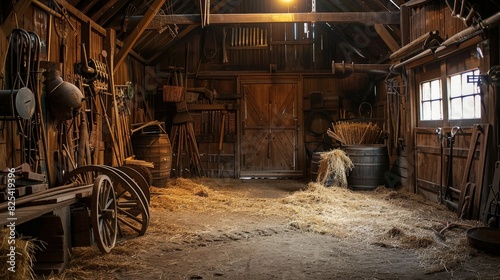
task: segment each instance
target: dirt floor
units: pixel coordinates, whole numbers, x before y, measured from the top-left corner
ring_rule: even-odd
[[[304,279],[500,279],[500,257],[488,255],[470,248],[466,241],[466,228],[479,225],[473,222],[457,220],[456,215],[441,206],[424,200],[419,196],[382,187],[369,191],[352,191],[337,187],[328,187],[297,180],[172,179],[167,188],[152,188],[150,227],[145,235],[120,241],[110,254],[102,255],[95,246],[72,249],[72,262],[61,275],[40,277],[42,279]],[[455,226],[438,234],[449,221]]]

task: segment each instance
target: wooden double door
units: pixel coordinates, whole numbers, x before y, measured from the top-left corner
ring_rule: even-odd
[[[240,150],[241,159],[240,177],[261,178],[273,178],[296,177],[302,176],[302,170],[297,169],[298,133],[298,107],[297,103],[298,89],[298,83],[293,81],[276,83],[256,82],[242,83],[243,96],[241,113],[243,121]]]

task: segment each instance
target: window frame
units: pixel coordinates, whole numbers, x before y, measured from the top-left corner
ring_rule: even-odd
[[[464,74],[472,72],[473,76],[475,71],[479,77],[480,71],[478,67],[450,74],[447,75],[447,97],[449,105],[448,106],[449,111],[448,114],[448,118],[450,122],[457,122],[457,121],[469,123],[470,122],[476,123],[482,119],[483,112],[481,108],[482,104],[482,94],[480,88],[476,93],[475,89],[473,93],[468,93],[464,95],[462,91],[460,95],[452,97],[451,82],[451,77],[460,75],[462,80]],[[468,96],[479,96],[479,110],[480,118],[469,118],[451,119],[451,113],[452,99],[462,99]],[[475,83],[472,87],[478,87]],[[463,104],[462,106],[462,115],[463,113]]]
[[[472,119],[450,119],[450,91],[449,77],[462,73],[479,70],[478,63],[468,59],[466,63],[458,64],[450,64],[447,62],[455,60],[444,60],[423,66],[416,69],[415,78],[416,97],[418,98],[416,104],[417,110],[416,115],[417,127],[448,127],[459,126],[466,127],[482,122],[485,112],[481,91],[479,91],[480,99],[480,111],[481,117]],[[443,120],[421,120],[421,84],[427,81],[433,80],[440,79],[441,81],[442,106]]]
[[[442,89],[442,82],[440,78],[435,78],[433,79],[427,80],[419,82],[419,121],[422,122],[431,122],[438,121],[440,122],[444,120],[444,101]],[[440,104],[440,110],[441,118],[439,119],[422,119],[423,108],[424,102],[429,102],[431,105],[431,113],[432,111],[432,103],[437,102],[441,103]],[[423,98],[423,91],[422,89],[425,83],[429,83],[430,87],[434,81],[435,81],[439,82],[440,98],[436,99],[432,97],[432,87],[430,88],[431,90],[430,97],[429,99],[424,101]]]

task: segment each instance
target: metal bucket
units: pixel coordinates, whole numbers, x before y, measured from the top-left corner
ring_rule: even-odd
[[[133,135],[131,139],[134,152],[137,159],[151,162],[155,165],[151,172],[153,179],[152,184],[157,187],[166,187],[167,182],[170,177],[171,171],[172,157],[171,146],[168,134],[143,134],[139,135]]]
[[[474,248],[485,252],[489,254],[500,255],[500,229],[496,228],[480,227],[476,227],[474,228],[470,228],[467,232],[467,240],[469,245]]]
[[[356,190],[372,190],[385,183],[386,182],[384,174],[390,167],[389,156],[385,145],[377,145],[359,145],[345,146],[344,149],[354,165],[354,168],[350,171],[348,173],[347,179],[349,188]]]

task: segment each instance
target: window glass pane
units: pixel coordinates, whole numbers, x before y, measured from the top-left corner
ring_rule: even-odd
[[[461,113],[462,113],[461,106],[461,99],[452,99],[450,103],[450,119],[460,119],[462,118]]]
[[[474,101],[474,97],[473,96],[470,96],[463,98],[463,100],[464,105],[463,106],[463,114],[462,118],[469,119],[476,117],[475,116],[474,110],[475,111]]]
[[[430,100],[430,83],[426,83],[422,84],[422,101],[425,101]]]
[[[461,86],[460,76],[452,76],[450,79],[450,95],[451,97],[455,97],[460,95],[460,84]]]
[[[431,118],[431,113],[430,102],[426,102],[422,104],[421,117],[422,120],[430,120]]]
[[[477,95],[473,98],[475,98],[475,111],[474,109],[475,113],[474,118],[480,118],[481,116],[481,96],[479,95]]]
[[[438,120],[442,119],[442,94],[441,92],[440,79],[430,81],[421,83],[420,88],[421,91],[420,96],[420,109],[421,107],[420,116],[420,120]]]
[[[434,99],[441,99],[441,94],[440,81],[438,80],[436,80],[431,82],[431,98]]]
[[[449,76],[449,83],[450,87],[449,98],[449,106],[448,110],[450,119],[477,119],[481,118],[481,110],[480,103],[481,97],[479,94],[478,86],[476,81],[479,77],[479,70],[470,71],[461,73],[455,75]]]
[[[441,102],[439,101],[437,102],[432,102],[432,109],[431,107],[432,113],[432,120],[437,120],[441,119]]]
[[[463,88],[462,91],[463,94],[470,94],[474,92],[474,88],[476,87],[476,83],[467,83],[467,78],[472,75],[472,72],[468,72],[463,74],[462,75],[462,84]]]

